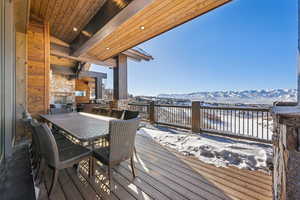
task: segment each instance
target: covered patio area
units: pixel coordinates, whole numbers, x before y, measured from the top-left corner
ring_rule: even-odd
[[[153,60],[152,56],[140,49],[134,48],[139,44],[170,30],[184,23],[231,2],[230,0],[65,0],[0,0],[0,62],[1,66],[0,83],[1,90],[0,107],[0,180],[4,183],[0,187],[0,199],[60,199],[64,200],[73,199],[88,200],[101,199],[176,199],[180,200],[221,199],[263,200],[272,199],[299,199],[300,190],[294,191],[295,185],[299,184],[300,142],[300,108],[294,105],[283,105],[280,109],[262,110],[261,121],[267,111],[267,120],[274,117],[274,137],[269,137],[268,131],[265,139],[261,130],[262,139],[273,142],[275,150],[273,180],[271,175],[258,171],[243,170],[231,167],[219,168],[188,156],[184,156],[145,137],[138,135],[134,139],[140,118],[124,119],[125,111],[124,106],[128,106],[127,60],[131,59],[137,62]],[[71,106],[72,114],[77,115],[78,104],[85,104],[97,110],[101,106],[97,101],[103,100],[102,79],[106,79],[108,75],[89,71],[91,64],[112,68],[113,74],[113,87],[112,97],[106,106],[111,119],[114,111],[121,116],[105,123],[103,134],[111,136],[111,121],[120,122],[120,127],[132,128],[121,124],[133,120],[137,122],[131,132],[130,159],[132,159],[135,146],[137,151],[131,164],[127,158],[112,168],[112,178],[111,187],[108,187],[106,168],[99,162],[92,166],[95,153],[94,147],[87,149],[92,162],[83,159],[77,167],[62,169],[52,195],[48,196],[51,173],[47,173],[42,183],[34,185],[30,171],[28,147],[32,140],[33,132],[24,127],[22,119],[29,113],[36,120],[42,121],[41,116],[46,114],[55,115],[51,112],[52,104],[59,102]],[[191,106],[183,108],[189,116],[183,120],[185,126],[198,133],[205,128],[211,130],[216,123],[201,128],[200,115],[208,112],[200,108],[200,102],[194,102]],[[160,107],[161,112],[153,112],[159,110],[153,105],[146,108],[150,122],[162,122],[161,117],[167,118],[166,126],[178,121],[164,114],[166,110],[172,110],[169,105],[167,109]],[[67,131],[54,129],[61,127],[43,124],[38,125],[46,127],[43,133],[51,138],[58,155],[56,139],[50,133]],[[86,136],[89,129],[82,131],[81,123],[75,123],[78,132]],[[26,171],[13,163],[14,157],[18,163],[26,165]],[[137,176],[133,179],[132,167],[135,162]],[[72,146],[80,146],[72,140],[65,142]],[[98,137],[99,133],[98,127],[92,130]],[[20,190],[25,186],[30,187],[28,191]],[[95,122],[85,124],[102,126]],[[45,159],[44,153],[39,152],[39,156]],[[119,152],[123,152],[120,141]],[[67,147],[60,152],[67,153]],[[89,173],[91,167],[95,175]],[[28,198],[19,194],[31,195]],[[212,106],[209,110],[217,110]],[[71,138],[65,137],[64,142]],[[35,188],[36,196],[32,195]],[[94,96],[93,102],[89,100]],[[81,148],[86,148],[82,143]],[[93,115],[98,115],[97,111]]]

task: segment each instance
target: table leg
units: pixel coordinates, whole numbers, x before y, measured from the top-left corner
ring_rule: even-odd
[[[95,174],[95,160],[93,156],[91,156],[89,160],[89,177],[93,177]],[[94,143],[93,141],[91,147],[92,145],[92,152],[94,149]]]

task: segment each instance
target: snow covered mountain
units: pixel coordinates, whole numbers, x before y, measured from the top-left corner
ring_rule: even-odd
[[[297,89],[268,89],[266,90],[255,90],[233,91],[227,91],[205,92],[200,92],[185,94],[161,94],[157,97],[164,98],[187,99],[221,103],[247,103],[254,104],[258,103],[265,104],[271,104],[275,101],[296,101],[297,97]]]

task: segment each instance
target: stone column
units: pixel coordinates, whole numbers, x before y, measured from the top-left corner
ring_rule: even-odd
[[[273,159],[274,168],[273,173],[273,200],[295,200],[300,198],[300,143],[300,112],[299,108],[295,107],[276,107],[273,109],[274,123],[273,148],[274,152]]]

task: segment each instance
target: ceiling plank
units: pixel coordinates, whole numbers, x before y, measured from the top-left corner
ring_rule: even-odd
[[[84,52],[85,54],[92,55],[100,59],[104,60],[108,58],[116,56],[118,53],[123,52],[135,46],[182,24],[206,13],[231,1],[232,0],[154,0],[152,3],[123,23],[119,27],[102,38],[93,44],[93,47],[89,50]],[[140,29],[143,25],[144,29]]]
[[[100,41],[102,40],[117,29],[125,22],[144,8],[152,3],[155,0],[133,0],[131,3],[120,12],[112,19],[107,23],[89,39],[82,45],[75,50],[72,54],[74,56],[80,56],[86,53],[92,48]]]
[[[60,39],[66,42],[71,42],[79,35],[81,31],[85,26],[98,11],[107,0],[32,0],[31,10],[31,14],[36,16],[44,20],[49,22],[51,30],[51,35],[55,36]],[[72,31],[75,26],[79,31]]]

